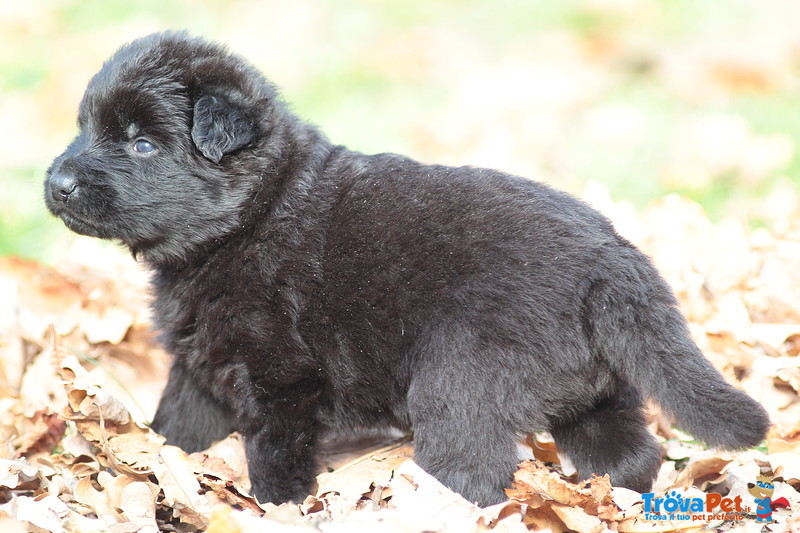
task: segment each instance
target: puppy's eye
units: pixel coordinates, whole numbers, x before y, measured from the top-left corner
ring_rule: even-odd
[[[156,147],[152,143],[144,139],[140,139],[134,142],[133,149],[137,152],[143,154],[149,154],[155,151]]]

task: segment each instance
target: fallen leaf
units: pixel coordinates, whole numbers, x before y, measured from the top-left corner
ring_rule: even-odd
[[[151,483],[137,482],[128,483],[123,490],[121,499],[118,505],[123,512],[127,520],[136,526],[137,533],[159,533],[159,528],[156,522],[155,515],[155,498],[158,492],[158,488]]]
[[[136,318],[134,313],[119,308],[109,307],[97,313],[91,313],[85,312],[80,321],[84,333],[88,342],[95,344],[106,342],[116,345],[121,343],[134,323]]]
[[[40,469],[35,466],[30,464],[23,459],[12,460],[0,459],[0,487],[27,491],[31,491],[41,486],[45,483],[45,478]]]
[[[83,419],[94,419],[101,420],[105,423],[124,425],[130,423],[130,416],[124,405],[103,389],[81,365],[77,358],[71,355],[64,355],[57,343],[54,333],[51,348],[58,362],[59,369],[68,391],[67,394],[69,405],[72,411],[71,417],[79,416]]]
[[[531,449],[534,458],[545,463],[562,464],[559,455],[559,451],[551,435],[544,436],[540,434],[533,433],[527,436],[524,443]]]
[[[787,452],[796,452],[800,453],[800,420],[794,420],[796,421],[779,424],[775,424],[770,430],[766,439],[768,454]]]
[[[704,490],[710,485],[714,485],[720,483],[726,476],[725,471],[728,465],[732,462],[732,458],[712,455],[710,456],[692,458],[686,466],[680,473],[674,486],[687,488],[691,486]]]
[[[107,524],[114,524],[119,523],[121,519],[121,515],[115,506],[113,506],[103,486],[97,481],[93,480],[91,476],[86,476],[79,480],[73,489],[73,496],[75,501],[93,510],[97,517]],[[107,476],[107,473],[100,473]]]
[[[611,492],[612,500],[621,511],[625,511],[633,507],[637,503],[642,501],[642,497],[640,493],[623,487],[614,487]]]
[[[318,489],[317,496],[330,492],[337,492],[344,500],[353,503],[370,491],[370,487],[373,483],[379,486],[388,486],[398,467],[413,456],[413,447],[407,443],[391,445],[367,454],[349,463],[330,473],[322,473],[317,476]]]
[[[66,429],[66,422],[55,413],[45,409],[34,412],[36,413],[28,420],[33,426],[26,429],[24,433],[14,441],[14,445],[17,451],[17,456],[31,455],[43,450],[48,451],[57,445],[61,440]]]
[[[173,516],[190,525],[199,528],[205,528],[208,524],[212,509],[220,502],[214,495],[203,491],[195,473],[197,463],[191,461],[181,449],[174,446],[165,445],[160,451],[160,463],[153,465],[153,472],[164,495],[165,502],[173,511]]]
[[[580,533],[600,533],[604,531],[610,531],[606,525],[600,519],[595,516],[591,516],[579,507],[568,506],[555,503],[557,504],[550,505],[552,510],[570,530]]]
[[[443,485],[431,475],[425,472],[410,459],[405,461],[397,467],[395,475],[389,483],[392,493],[391,507],[404,510],[404,514],[408,516],[407,524],[418,530],[453,530],[467,532],[476,529],[480,512],[479,508]]]
[[[66,532],[62,524],[62,519],[68,515],[69,510],[65,503],[55,496],[50,495],[40,499],[24,496],[17,496],[4,505],[0,505],[0,509],[19,521],[29,523],[36,527],[51,533],[61,533]]]

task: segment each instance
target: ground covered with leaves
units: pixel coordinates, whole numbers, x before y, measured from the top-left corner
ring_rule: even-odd
[[[613,218],[619,230],[652,256],[678,295],[697,342],[724,376],[765,404],[775,424],[761,448],[728,454],[706,449],[676,429],[653,407],[650,411],[651,426],[663,444],[664,463],[653,490],[657,496],[680,493],[684,498],[716,496],[742,502],[739,514],[726,514],[717,509],[693,520],[647,519],[642,494],[611,486],[606,477],[576,484],[572,468],[546,434],[531,435],[520,447],[531,459],[521,463],[507,502],[481,510],[439,484],[413,464],[413,444],[408,436],[371,436],[366,441],[338,443],[321,457],[317,491],[300,504],[260,505],[247,493],[249,484],[240,436],[234,434],[206,451],[189,455],[167,444],[144,423],[151,418],[166,377],[169,357],[155,344],[148,324],[146,273],[129,258],[115,251],[78,250],[74,258],[54,268],[11,258],[0,259],[0,423],[4,444],[0,449],[0,530],[4,533],[33,532],[292,531],[389,531],[394,532],[571,530],[585,533],[607,531],[672,531],[705,527],[718,530],[770,531],[799,530],[800,521],[800,225],[768,230],[750,230],[735,222],[711,223],[699,206],[678,197],[668,197],[637,214],[630,206],[611,202],[602,187],[589,186],[584,197]],[[755,505],[746,485],[765,472],[780,478],[772,500],[783,497],[789,506],[776,510],[769,525],[755,522]]]

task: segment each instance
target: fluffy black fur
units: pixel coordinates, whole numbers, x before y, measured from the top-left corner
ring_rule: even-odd
[[[302,500],[315,480],[315,453],[322,431],[341,427],[393,426],[414,428],[417,462],[448,486],[482,505],[502,500],[517,462],[516,439],[534,430],[550,430],[583,476],[608,473],[613,483],[646,492],[659,468],[660,452],[642,417],[643,397],[651,397],[685,429],[712,446],[743,448],[759,443],[770,421],[760,405],[725,382],[692,342],[673,295],[648,259],[616,233],[607,219],[575,198],[539,183],[480,168],[425,165],[395,154],[364,155],[330,143],[322,134],[290,113],[268,81],[245,61],[216,45],[178,33],[159,33],[122,47],[90,82],[79,111],[80,134],[49,169],[44,196],[50,210],[78,233],[122,241],[153,269],[155,321],[175,362],[153,426],[171,441],[193,452],[236,429],[244,434],[254,493],[263,501]]]

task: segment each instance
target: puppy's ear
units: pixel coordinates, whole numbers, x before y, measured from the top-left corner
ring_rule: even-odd
[[[195,144],[205,157],[218,164],[222,156],[240,148],[256,140],[258,132],[256,126],[241,109],[219,97],[211,95],[204,95],[197,100],[194,107],[194,116],[191,134]]]

